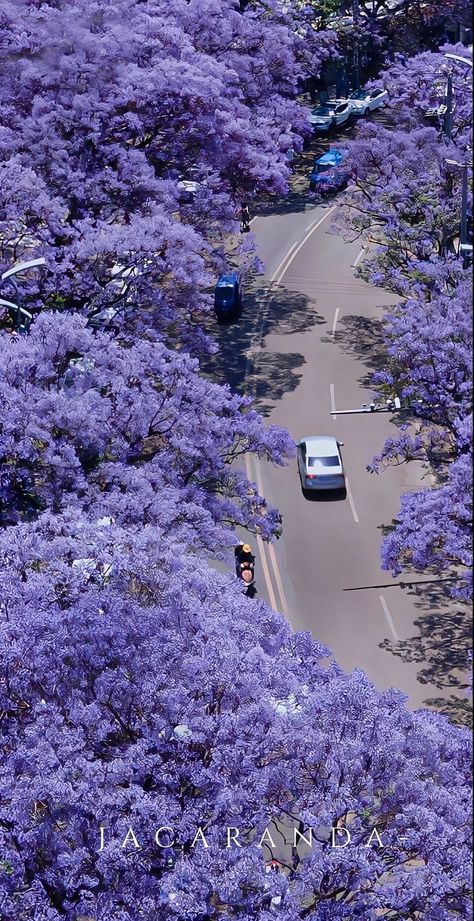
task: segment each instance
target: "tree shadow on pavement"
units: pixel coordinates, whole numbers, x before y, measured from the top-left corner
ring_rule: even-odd
[[[273,352],[262,347],[266,337],[270,335],[287,335],[304,332],[316,325],[326,322],[315,310],[313,302],[301,292],[291,291],[281,286],[271,292],[270,297],[266,288],[259,284],[256,288],[245,293],[242,315],[232,323],[220,324],[215,321],[208,323],[208,331],[217,343],[219,350],[216,354],[202,357],[200,364],[201,371],[216,381],[229,383],[234,391],[256,394],[258,410],[266,416],[270,411],[271,405],[281,399],[284,393],[294,390],[298,385],[302,376],[297,370],[306,362],[304,356],[298,352],[288,353]]]
[[[326,336],[323,341],[332,341],[340,347],[347,354],[362,362],[367,369],[368,373],[363,375],[358,382],[365,387],[373,386],[372,377],[373,373],[387,367],[387,355],[383,335],[383,325],[381,320],[366,317],[359,315],[348,315],[341,318],[338,329],[333,340]]]
[[[269,416],[275,404],[281,400],[284,394],[295,390],[301,381],[302,374],[299,370],[305,364],[306,358],[300,353],[281,353],[261,351],[256,354],[256,360],[248,375],[247,381],[250,393],[254,396],[255,408],[264,416]]]
[[[304,212],[307,205],[314,206],[314,200],[309,197],[309,183],[305,183],[305,187],[291,192],[286,196],[276,196],[267,200],[260,200],[255,206],[255,216],[262,216],[279,215]]]
[[[447,696],[427,698],[424,702],[426,706],[444,713],[454,722],[464,724],[470,723],[472,707],[466,693],[468,686],[466,674],[468,666],[468,654],[472,644],[470,614],[466,606],[446,597],[446,588],[431,582],[429,587],[413,586],[409,594],[415,597],[415,605],[422,612],[413,623],[419,631],[419,635],[395,642],[387,639],[380,646],[408,663],[420,663],[421,667],[417,676],[420,683],[433,685],[442,692],[450,689],[453,693]]]

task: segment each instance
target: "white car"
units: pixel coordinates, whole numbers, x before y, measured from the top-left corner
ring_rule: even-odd
[[[328,133],[331,128],[339,126],[345,123],[353,113],[353,111],[347,100],[336,99],[329,101],[314,108],[308,117],[309,122],[313,125],[314,130],[323,133]]]
[[[297,455],[299,471],[303,493],[328,490],[345,492],[346,487],[343,463],[340,449],[341,445],[334,436],[306,436],[297,443]]]
[[[357,115],[366,115],[370,112],[380,108],[385,105],[388,95],[387,91],[380,89],[369,90],[365,89],[356,90],[348,96],[348,101],[353,113]]]

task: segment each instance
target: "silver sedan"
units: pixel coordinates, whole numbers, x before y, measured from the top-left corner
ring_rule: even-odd
[[[345,492],[346,487],[343,463],[340,449],[341,445],[334,436],[306,436],[297,443],[297,454],[299,471],[303,493],[328,490]]]

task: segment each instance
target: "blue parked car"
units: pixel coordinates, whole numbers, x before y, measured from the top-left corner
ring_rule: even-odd
[[[240,280],[238,273],[232,273],[224,274],[220,276],[215,287],[214,302],[215,311],[219,319],[229,319],[239,314],[241,309],[242,301],[242,292]]]
[[[315,160],[313,170],[310,176],[310,191],[332,192],[344,187],[347,183],[350,175],[348,169],[343,164],[347,154],[347,150],[330,149],[327,153]]]

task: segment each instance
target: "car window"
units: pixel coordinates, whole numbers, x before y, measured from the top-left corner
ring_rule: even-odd
[[[341,113],[345,111],[347,107],[347,104],[341,104],[343,105],[339,105],[335,110],[337,113]]]
[[[380,95],[382,91],[380,90],[376,90],[371,93],[371,98],[376,98]]]
[[[359,90],[358,90],[351,93],[349,98],[351,99],[355,99],[362,100],[366,98],[366,94],[365,91]]]
[[[329,467],[340,466],[340,461],[338,456],[325,456],[323,457],[312,457],[308,458],[308,467],[315,467],[318,463],[325,467]]]

